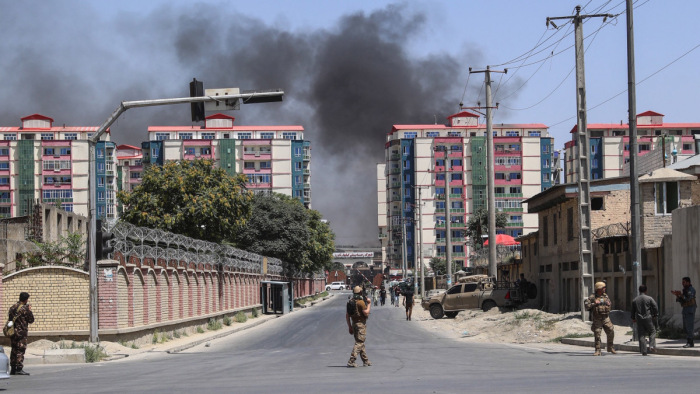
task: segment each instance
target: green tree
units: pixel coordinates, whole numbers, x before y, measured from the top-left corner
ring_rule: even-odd
[[[465,232],[467,237],[471,238],[472,246],[479,248],[483,247],[484,240],[481,235],[488,234],[488,211],[484,208],[478,208],[473,215],[471,215],[468,221],[466,230]],[[500,212],[496,212],[496,228],[506,228],[508,217],[506,213]]]
[[[444,275],[447,273],[447,268],[446,259],[441,258],[437,257],[433,257],[430,261],[430,266],[435,274]],[[453,274],[458,271],[462,267],[458,267],[457,263],[453,259],[452,266],[452,272]]]
[[[209,159],[189,161],[169,162],[162,166],[152,165],[144,171],[141,183],[131,192],[120,191],[117,197],[125,207],[121,219],[134,225],[159,229],[198,239],[219,243],[225,240],[234,239],[237,232],[247,221],[251,214],[252,193],[245,189],[245,175],[230,176],[222,169],[213,167],[213,162]]]
[[[87,259],[86,252],[86,244],[83,236],[79,233],[69,233],[65,236],[61,237],[58,241],[50,242],[39,242],[33,241],[38,250],[23,253],[21,259],[17,261],[16,268],[20,269],[24,268],[24,261],[28,266],[55,265],[59,265],[80,268],[84,265]]]
[[[288,196],[274,193],[269,195],[259,194],[254,196],[252,205],[253,213],[250,219],[236,236],[234,242],[239,248],[263,255],[278,258],[290,264],[292,269],[308,272],[316,272],[323,268],[330,268],[334,246],[334,236],[329,225],[321,220],[321,215],[316,211],[306,209],[301,202]]]

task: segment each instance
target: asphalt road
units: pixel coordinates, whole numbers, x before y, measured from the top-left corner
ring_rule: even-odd
[[[373,366],[350,369],[345,366],[353,343],[344,319],[345,305],[349,292],[339,292],[337,296],[311,308],[303,309],[261,325],[212,342],[210,348],[201,345],[177,354],[153,353],[129,360],[84,365],[32,366],[31,377],[13,377],[5,387],[15,392],[91,393],[143,392],[154,393],[230,392],[235,393],[336,393],[340,392],[393,393],[461,393],[471,391],[495,393],[625,392],[636,393],[696,392],[700,386],[700,360],[692,357],[653,356],[643,357],[637,353],[622,353],[593,358],[591,349],[557,344],[536,345],[532,346],[466,343],[436,332],[430,333],[405,320],[403,309],[391,306],[373,307],[368,326],[367,350]]]

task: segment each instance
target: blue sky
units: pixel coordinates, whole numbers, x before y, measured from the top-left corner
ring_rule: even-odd
[[[340,244],[377,244],[374,164],[382,160],[383,135],[395,124],[444,122],[447,115],[457,112],[460,100],[468,106],[484,101],[483,74],[468,75],[468,68],[510,69],[506,76],[493,75],[495,98],[501,106],[494,114],[494,123],[543,123],[549,126],[557,148],[562,147],[575,123],[575,87],[572,25],[561,21],[558,30],[545,28],[545,17],[572,15],[577,4],[584,6],[584,13],[623,13],[625,1],[410,1],[199,1],[0,1],[0,62],[4,82],[1,91],[0,125],[18,126],[20,117],[39,112],[67,125],[97,125],[104,121],[120,101],[187,96],[187,83],[194,77],[204,81],[205,87],[282,88],[287,92],[284,103],[245,107],[234,113],[238,124],[302,124],[312,142],[313,204],[331,222]],[[700,1],[637,0],[634,13],[637,90],[637,113],[650,110],[666,114],[665,122],[700,122],[695,97],[700,88],[696,64],[700,63],[700,36],[696,30]],[[604,23],[601,18],[590,19],[584,24],[588,115],[588,123],[627,122],[627,83],[625,13]],[[147,125],[190,124],[187,106],[130,110],[112,128],[114,141],[136,145],[145,139]]]

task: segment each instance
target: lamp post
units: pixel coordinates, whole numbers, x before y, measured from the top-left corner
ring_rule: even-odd
[[[276,91],[254,92],[239,94],[226,95],[159,99],[135,101],[122,101],[117,108],[89,139],[89,193],[88,197],[89,203],[89,245],[90,309],[90,342],[95,343],[99,341],[98,334],[98,309],[97,286],[96,236],[96,202],[95,198],[96,190],[96,164],[95,155],[96,143],[105,132],[117,119],[125,111],[132,108],[169,105],[176,104],[207,102],[225,102],[228,106],[231,101],[241,100],[245,103],[252,103],[281,101],[284,93],[281,89]]]

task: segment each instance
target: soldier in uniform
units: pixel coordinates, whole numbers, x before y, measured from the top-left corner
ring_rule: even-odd
[[[595,285],[595,294],[589,296],[585,301],[584,305],[586,310],[591,312],[591,316],[592,324],[591,328],[595,336],[595,351],[594,356],[601,356],[601,330],[605,330],[607,341],[607,350],[609,353],[616,354],[613,343],[614,339],[614,327],[609,317],[611,309],[611,302],[605,291],[607,285],[603,282],[597,282]]]
[[[680,303],[682,307],[682,311],[683,325],[686,332],[687,342],[683,347],[685,348],[694,347],[694,324],[696,308],[697,308],[696,301],[696,292],[692,285],[689,277],[683,277],[682,282],[683,288],[682,292],[677,290],[670,291],[676,296],[676,301]]]
[[[355,343],[348,362],[347,367],[357,367],[355,363],[358,353],[363,362],[363,366],[371,366],[371,363],[368,358],[365,351],[366,329],[366,322],[370,312],[371,304],[363,295],[361,286],[356,286],[353,290],[356,306],[356,312],[352,315],[346,312],[346,321],[351,335],[354,335]]]
[[[632,309],[631,313],[632,321],[637,324],[638,339],[640,352],[646,357],[647,351],[646,336],[649,335],[649,352],[656,353],[656,329],[653,322],[658,316],[658,307],[654,299],[646,294],[647,290],[647,286],[643,284],[639,286],[639,294],[632,302]]]
[[[11,356],[10,354],[11,375],[29,375],[29,373],[23,370],[23,364],[25,351],[27,346],[28,324],[33,323],[34,317],[30,306],[27,302],[30,296],[26,291],[19,294],[19,301],[10,308],[8,314],[8,320],[11,321],[14,319],[15,333],[11,338]]]

